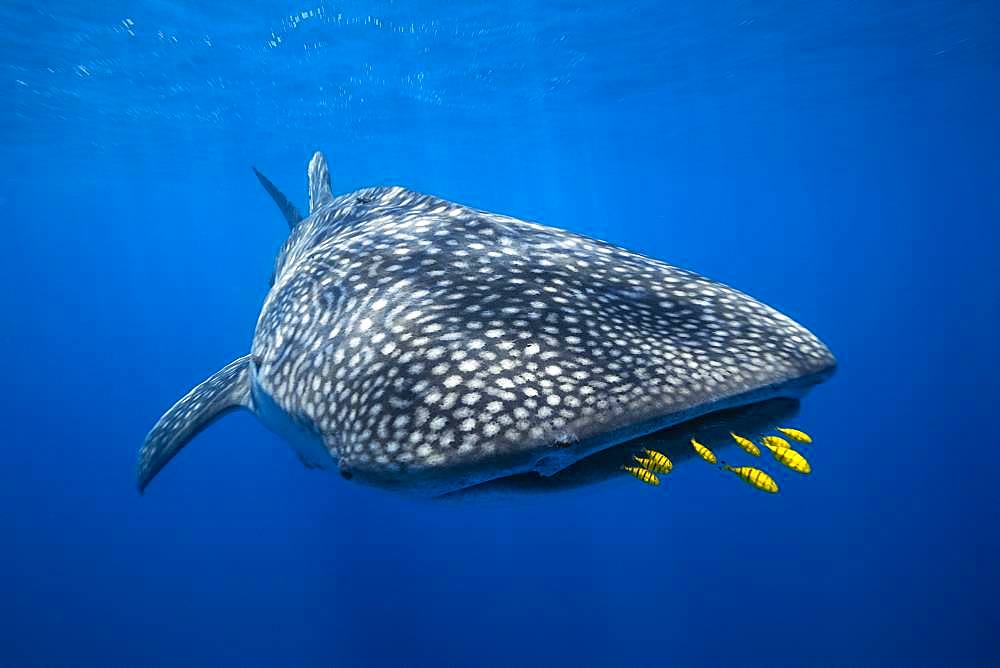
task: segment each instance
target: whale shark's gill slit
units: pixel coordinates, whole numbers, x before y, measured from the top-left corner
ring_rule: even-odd
[[[250,370],[251,356],[247,355],[232,362],[194,388],[167,411],[148,434],[139,454],[137,475],[140,494],[156,475],[192,438],[216,419],[231,410],[250,406]]]

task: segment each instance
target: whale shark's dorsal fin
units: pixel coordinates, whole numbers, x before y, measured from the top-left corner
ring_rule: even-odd
[[[246,355],[232,362],[197,386],[170,408],[159,420],[149,433],[140,451],[137,472],[138,489],[141,493],[158,472],[198,433],[223,414],[234,409],[251,406],[250,385],[250,356]]]
[[[314,213],[318,208],[333,199],[333,194],[327,161],[321,152],[317,151],[312,158],[308,167],[308,171],[310,206],[310,214]]]
[[[291,228],[304,218],[291,201],[266,177],[254,167],[252,167],[254,173],[261,184],[277,205]]]

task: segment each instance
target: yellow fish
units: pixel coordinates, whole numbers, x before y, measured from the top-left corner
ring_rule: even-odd
[[[760,448],[750,440],[734,433],[730,432],[731,436],[742,449],[752,456],[760,456]]]
[[[770,449],[776,460],[795,471],[804,474],[809,474],[811,471],[811,466],[805,457],[790,447],[778,447],[768,444],[764,438],[766,446]]]
[[[642,482],[654,486],[659,486],[660,482],[657,476],[651,471],[643,467],[637,466],[628,466],[626,465],[621,468]]]
[[[708,448],[693,438],[691,440],[692,446],[698,455],[707,462],[713,465],[717,463],[717,459],[714,453]]]
[[[643,458],[633,455],[633,459],[637,464],[643,468],[654,472],[655,463],[651,459]]]
[[[756,468],[747,466],[739,467],[734,467],[727,465],[722,465],[725,470],[732,472],[745,482],[758,489],[770,493],[778,493],[778,485],[768,474],[761,470]]]
[[[795,441],[803,443],[812,443],[812,439],[810,435],[800,430],[789,428],[784,428],[778,427],[777,430]]]
[[[775,448],[790,449],[791,445],[783,438],[776,436],[766,436],[761,439],[761,441],[764,445],[773,450]]]
[[[650,465],[640,463],[646,468],[656,473],[667,474],[672,470],[672,463],[670,459],[662,453],[653,450],[645,449],[646,457],[645,461],[649,462]],[[639,457],[635,459],[639,462]]]

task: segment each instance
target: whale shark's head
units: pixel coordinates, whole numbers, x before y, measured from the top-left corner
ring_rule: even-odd
[[[835,361],[827,348],[811,333],[782,314],[733,289],[687,271],[576,234],[479,211],[400,188],[380,188],[323,199],[310,216],[297,224],[283,250],[277,277],[260,316],[253,346],[255,390],[285,422],[308,434],[343,472],[376,484],[442,492],[528,471],[549,475],[612,445],[704,414],[781,395],[794,396],[830,373]]]

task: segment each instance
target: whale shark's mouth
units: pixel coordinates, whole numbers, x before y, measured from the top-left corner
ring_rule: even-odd
[[[616,433],[605,434],[600,440],[580,441],[561,447],[548,447],[517,454],[518,459],[476,461],[464,467],[389,478],[358,469],[353,477],[370,484],[427,498],[453,498],[473,496],[483,493],[552,492],[599,483],[630,473],[648,484],[659,485],[658,476],[649,477],[635,468],[648,450],[672,460],[683,461],[696,454],[691,439],[721,452],[717,463],[726,469],[729,446],[735,445],[734,433],[748,443],[739,447],[760,451],[757,456],[767,451],[744,438],[755,439],[790,426],[788,421],[798,413],[801,398],[814,386],[832,375],[836,369],[830,368],[818,373],[763,387],[698,406],[686,415],[673,414],[660,419],[658,424],[627,425]],[[732,472],[754,486],[745,476],[767,473],[756,468],[742,466],[755,462],[763,466],[767,457],[739,463],[740,452],[733,452],[732,462],[743,468]]]
[[[713,450],[726,454],[736,446],[729,432],[748,435],[752,438],[773,431],[776,425],[786,424],[799,413],[800,399],[779,397],[745,405],[716,411],[622,443],[596,452],[551,475],[542,475],[534,471],[514,474],[490,480],[445,494],[438,498],[451,499],[488,495],[558,492],[601,483],[622,476],[622,464],[632,463],[634,455],[640,455],[647,449],[661,452],[674,462],[682,462],[697,456],[691,445],[690,438],[709,445]]]

